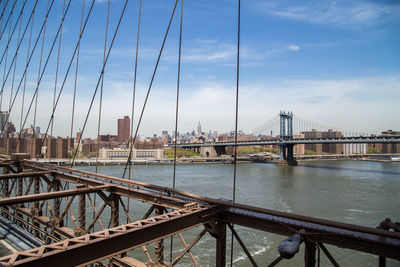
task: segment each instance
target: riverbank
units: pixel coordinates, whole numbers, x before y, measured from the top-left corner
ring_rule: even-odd
[[[300,162],[330,160],[355,160],[381,162],[400,162],[400,154],[394,154],[389,155],[379,154],[375,155],[367,154],[352,154],[350,155],[308,155],[296,156],[295,159]],[[229,164],[233,163],[233,157],[225,155],[227,156],[209,158],[203,157],[177,158],[177,164]],[[76,159],[73,165],[80,166],[94,166],[97,164],[101,166],[115,165],[116,166],[126,164],[126,159],[109,159],[105,160],[100,158],[97,163],[95,158],[88,159]],[[268,156],[263,157],[257,156],[258,157],[250,156],[239,156],[237,159],[239,163],[257,162],[260,163],[274,163],[278,162],[278,155],[274,157]],[[170,158],[166,159],[150,160],[136,160],[132,161],[132,165],[169,165],[174,164],[174,160]],[[70,165],[71,159],[39,159],[38,161],[64,166]]]

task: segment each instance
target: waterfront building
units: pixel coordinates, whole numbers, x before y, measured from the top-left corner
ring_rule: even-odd
[[[312,131],[306,131],[301,133],[304,134],[304,138],[308,139],[313,138],[322,138],[322,132],[314,129],[310,130]],[[323,150],[322,148],[322,144],[305,144],[305,151],[309,150],[310,151],[316,152],[318,154],[322,154]]]
[[[128,159],[130,151],[130,149],[124,148],[115,148],[111,149],[105,148],[100,148],[99,158],[105,160],[124,160]],[[138,149],[134,148],[132,151],[132,160],[158,160],[163,158],[163,151],[161,148],[155,149]]]
[[[304,155],[305,151],[305,145],[303,144],[297,144],[293,146],[295,147],[294,148],[293,153],[296,155]],[[303,139],[305,135],[303,134],[296,134],[292,136],[294,137],[292,138],[299,138]]]
[[[344,148],[343,144],[323,144],[322,147],[322,151],[329,154],[343,154],[344,150],[343,148]],[[334,138],[343,137],[342,133],[339,131],[334,131],[331,129],[327,130],[329,131],[323,132],[322,133],[322,138]]]
[[[382,144],[382,153],[386,154],[399,153],[400,153],[400,144],[393,144],[386,143]],[[389,131],[384,131],[383,130],[382,135],[386,136],[390,135],[395,136],[400,136],[400,131],[399,131],[387,130]]]

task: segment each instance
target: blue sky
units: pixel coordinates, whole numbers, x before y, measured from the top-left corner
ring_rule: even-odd
[[[399,102],[400,96],[400,3],[396,1],[242,1],[240,73],[239,128],[247,132],[262,124],[281,110],[287,110],[321,124],[356,132],[377,132],[387,129],[400,130]],[[179,131],[184,132],[194,130],[200,120],[203,130],[228,131],[234,129],[234,111],[236,79],[237,2],[225,0],[215,1],[186,1],[184,3]],[[102,133],[116,133],[117,126],[116,119],[131,113],[134,65],[139,1],[130,0],[105,71]],[[179,32],[179,3],[155,80],[139,133],[149,135],[166,130],[172,132],[174,121]],[[107,6],[107,0],[96,1],[81,43],[78,76],[77,107],[74,131],[81,127],[101,69]],[[174,0],[149,0],[143,2],[137,83],[137,97],[135,113],[139,114],[173,6]],[[82,0],[73,0],[63,28],[61,48],[58,91],[78,36],[82,4]],[[45,127],[50,117],[53,96],[57,49],[57,43],[39,90],[38,126]],[[75,67],[75,62],[67,81],[56,115],[54,134],[66,136],[70,132],[72,101]],[[56,0],[47,24],[43,58],[47,55],[59,24],[63,1]],[[41,45],[40,41],[32,60],[28,73],[27,99],[31,99],[37,78]],[[109,44],[122,8],[124,0],[112,0],[111,5],[108,40]],[[15,83],[17,88],[27,56],[28,31],[18,56]],[[96,136],[99,100],[97,96],[89,121],[85,136]],[[34,21],[33,39],[37,37],[46,9],[47,0],[40,0]],[[19,127],[22,93],[17,98],[11,117],[13,122]],[[17,31],[11,41],[6,69],[8,69],[17,44]],[[6,84],[2,108],[10,102],[11,76]],[[34,1],[28,1],[22,22],[24,28]],[[0,43],[0,51],[4,51],[8,33],[8,27]],[[91,1],[84,1],[86,14]],[[22,1],[17,1],[16,10],[21,10]],[[4,71],[5,61],[0,66],[1,76]],[[33,123],[33,116],[29,115],[28,124]],[[10,3],[4,14],[9,14]],[[1,11],[5,1],[0,2]]]

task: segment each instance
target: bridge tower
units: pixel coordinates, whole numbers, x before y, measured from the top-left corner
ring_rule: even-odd
[[[280,139],[283,141],[289,140],[289,139],[293,138],[293,114],[294,113],[290,112],[281,111],[279,115],[280,115]],[[297,165],[297,161],[294,158],[294,145],[292,144],[284,144],[280,145],[280,159],[282,164],[293,165]]]

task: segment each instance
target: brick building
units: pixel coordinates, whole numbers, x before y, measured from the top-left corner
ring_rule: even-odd
[[[124,116],[124,118],[120,119],[118,119],[118,132],[117,141],[122,142],[128,142],[130,138],[130,120],[129,116]]]

